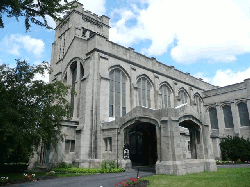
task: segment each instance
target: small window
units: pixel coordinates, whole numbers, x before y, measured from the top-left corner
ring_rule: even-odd
[[[104,138],[105,150],[105,152],[109,152],[107,151],[112,152],[112,138],[110,137],[106,138]]]
[[[75,152],[75,140],[65,140],[65,151],[68,152]]]
[[[190,141],[188,141],[188,151],[190,151]]]

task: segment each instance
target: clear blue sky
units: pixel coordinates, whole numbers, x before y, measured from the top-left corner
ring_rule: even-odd
[[[134,48],[138,52],[142,53],[150,57],[156,57],[157,60],[168,65],[171,65],[184,72],[188,72],[192,75],[216,85],[223,86],[243,81],[245,79],[250,77],[250,5],[249,0],[211,0],[207,1],[195,0],[177,0],[173,1],[157,0],[78,0],[83,4],[86,9],[101,15],[106,14],[110,19],[110,40],[125,46]],[[33,24],[29,32],[25,32],[24,20],[20,19],[18,23],[14,18],[4,17],[5,28],[0,30],[0,64],[5,63],[15,66],[15,59],[25,59],[31,64],[38,64],[44,61],[50,61],[51,53],[51,46],[54,39],[54,31],[45,29]],[[54,23],[53,20],[49,18],[49,22],[53,27]]]

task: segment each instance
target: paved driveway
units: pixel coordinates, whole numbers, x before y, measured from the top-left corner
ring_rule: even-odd
[[[250,167],[250,164],[240,164],[236,165],[217,165],[217,168],[239,168]]]
[[[137,174],[137,170],[132,170],[121,173],[115,173],[109,174],[111,173],[103,174],[91,175],[75,177],[61,178],[47,180],[28,183],[19,184],[8,186],[11,187],[17,186],[24,187],[76,187],[101,187],[99,186],[106,187],[113,187],[115,183],[117,183],[121,181],[128,180],[132,177],[136,178]],[[139,174],[140,177],[144,177],[152,175],[156,174],[155,173],[151,168],[141,168]],[[218,165],[218,168],[233,168],[246,167],[250,167],[250,164],[241,164],[239,165]]]
[[[17,186],[24,187],[75,187],[101,187],[99,186],[106,187],[113,187],[115,183],[117,183],[121,181],[128,180],[132,177],[136,178],[137,176],[137,171],[135,170],[132,170],[121,173],[115,173],[109,174],[111,173],[104,174],[90,175],[74,177],[62,178],[53,179],[41,181],[26,183],[19,184],[8,186],[11,187]],[[155,173],[152,169],[141,169],[144,171],[140,171],[139,174],[140,177],[144,177],[152,175],[156,174]]]

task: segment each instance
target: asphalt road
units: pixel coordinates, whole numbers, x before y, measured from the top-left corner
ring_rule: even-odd
[[[128,180],[132,177],[136,178],[137,176],[137,170],[132,170],[121,173],[111,173],[104,174],[90,175],[74,177],[62,178],[52,179],[41,181],[26,183],[11,185],[9,187],[19,186],[22,187],[75,187],[113,187],[115,183],[117,183],[121,182],[125,180]],[[139,174],[140,177],[144,177],[153,175],[156,173],[150,168],[141,168]],[[250,164],[241,164],[237,165],[219,165],[216,167],[221,168],[235,168],[246,167],[250,167]]]
[[[118,173],[112,173],[102,174],[90,175],[74,177],[60,178],[52,179],[41,181],[11,185],[9,187],[19,186],[20,187],[72,187],[101,187],[99,186],[106,187],[112,187],[117,183],[122,182],[125,180],[129,180],[131,177],[136,178],[137,176],[137,170],[131,170],[126,172]],[[156,174],[155,173],[152,169],[141,169],[145,171],[140,171],[139,174],[140,177],[144,177],[152,175]]]

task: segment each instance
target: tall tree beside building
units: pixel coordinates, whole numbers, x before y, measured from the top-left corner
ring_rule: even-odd
[[[17,60],[16,67],[11,68],[6,65],[0,65],[0,126],[0,164],[6,162],[20,162],[27,161],[32,154],[33,150],[33,145],[38,145],[42,142],[47,145],[55,146],[63,137],[61,133],[61,128],[62,120],[66,118],[70,119],[70,106],[65,97],[69,92],[69,88],[62,83],[61,82],[47,83],[41,80],[35,80],[34,78],[36,74],[43,74],[47,71],[49,71],[49,65],[45,62],[37,66],[31,66],[25,61]]]

